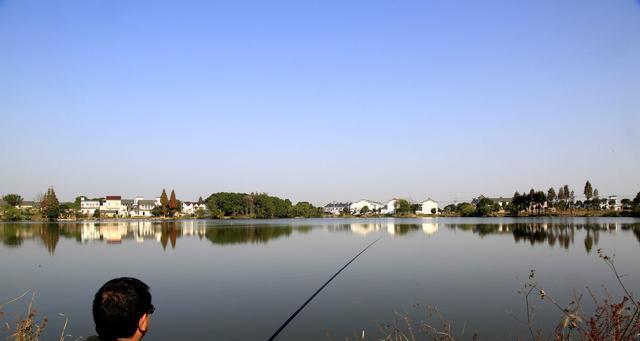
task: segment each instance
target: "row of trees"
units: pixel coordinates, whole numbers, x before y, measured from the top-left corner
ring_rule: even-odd
[[[49,220],[55,220],[59,218],[61,214],[66,212],[71,209],[72,203],[60,203],[53,187],[49,187],[46,193],[41,195],[40,198],[36,204],[39,205],[39,212],[42,218]],[[8,220],[18,220],[29,219],[31,216],[30,212],[25,211],[18,208],[24,201],[20,195],[16,194],[7,194],[1,198],[4,202],[4,207],[1,207],[3,219]]]
[[[316,207],[308,202],[299,202],[295,205],[288,199],[284,199],[263,193],[244,193],[218,192],[210,195],[206,200],[207,207],[211,215],[216,218],[229,217],[280,218],[305,217],[321,217],[323,213],[322,208]]]
[[[177,201],[176,195],[174,190],[171,191],[170,197],[167,197],[166,191],[164,188],[160,197],[160,206],[155,206],[151,212],[153,216],[173,217],[181,210],[182,204],[178,199]]]

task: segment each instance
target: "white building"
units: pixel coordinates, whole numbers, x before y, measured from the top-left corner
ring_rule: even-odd
[[[397,199],[393,199],[389,201],[388,201],[386,205],[384,205],[381,209],[381,214],[395,214],[396,210],[395,204],[396,206]]]
[[[609,196],[606,200],[602,200],[600,205],[602,210],[610,210],[619,211],[621,208],[620,202],[619,204],[617,195],[611,195],[613,196]]]
[[[201,210],[206,210],[206,206],[204,203],[190,202],[184,202],[182,203],[181,212],[184,214],[188,214],[192,215],[196,213],[198,210],[203,209]]]
[[[80,199],[80,210],[83,215],[89,216],[93,216],[95,213],[95,211],[100,209],[100,204],[101,204],[99,200],[90,200],[83,196]]]
[[[383,205],[383,204],[374,201],[363,199],[351,204],[350,206],[350,210],[352,214],[360,214],[361,210],[365,207],[366,207],[371,211],[377,211],[382,209]]]
[[[325,205],[323,209],[324,213],[326,213],[334,215],[340,215],[345,209],[349,210],[351,203],[332,203]]]
[[[434,200],[430,198],[427,199],[421,203],[421,209],[415,212],[418,214],[433,214],[435,208],[435,214],[438,214],[438,203]]]
[[[142,197],[137,197],[134,199],[134,203],[131,210],[128,214],[132,217],[152,217],[152,211],[157,205],[156,200],[146,200]]]
[[[108,217],[123,217],[127,216],[127,209],[126,205],[123,205],[121,196],[107,196],[105,201],[100,207],[100,215]]]

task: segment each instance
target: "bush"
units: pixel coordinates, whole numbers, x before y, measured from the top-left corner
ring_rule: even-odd
[[[14,207],[9,206],[5,208],[3,214],[3,218],[4,220],[15,221],[22,220],[24,219],[23,214],[20,210]]]

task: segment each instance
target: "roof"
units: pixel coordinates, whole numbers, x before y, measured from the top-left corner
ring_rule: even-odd
[[[437,204],[437,201],[429,197],[428,198],[422,201],[421,203],[423,203],[429,201],[436,202]]]
[[[156,203],[156,201],[154,200],[138,200],[138,205],[155,205]]]
[[[350,205],[350,203],[330,203],[324,206],[326,208],[342,208],[346,207]]]
[[[382,203],[371,200],[366,199],[363,199],[359,200],[355,203],[359,202],[364,201],[375,204],[380,205],[382,206],[383,204]]]
[[[36,204],[36,202],[34,201],[22,201],[20,205],[21,206],[35,206]]]
[[[121,200],[121,196],[106,196],[106,200]]]

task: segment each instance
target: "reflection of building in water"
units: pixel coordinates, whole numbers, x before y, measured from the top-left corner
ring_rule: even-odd
[[[101,239],[100,232],[96,223],[94,222],[84,222],[81,226],[81,238],[82,242],[86,242],[90,240],[97,240]]]
[[[182,232],[182,236],[196,236],[203,237],[206,233],[206,226],[205,222],[199,221],[195,221],[191,220],[193,221],[186,221],[181,224]]]
[[[362,235],[366,235],[381,230],[383,226],[383,224],[367,224],[359,223],[357,224],[351,224],[350,228],[351,228],[352,233]]]
[[[435,234],[438,230],[438,224],[436,223],[423,223],[422,225],[422,229],[423,233],[428,234],[426,235],[431,235]]]
[[[100,234],[108,243],[120,243],[123,238],[127,236],[127,227],[128,223],[120,222],[113,223],[101,224],[99,228]]]
[[[387,224],[387,233],[391,235],[395,235],[396,234],[395,225],[394,223],[391,223]]]

